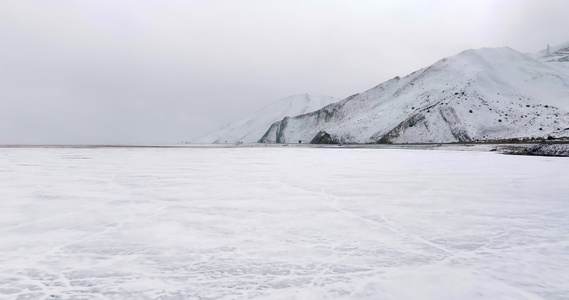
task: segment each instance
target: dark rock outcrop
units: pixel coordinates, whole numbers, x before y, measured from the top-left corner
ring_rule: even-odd
[[[339,142],[331,136],[331,135],[324,131],[321,131],[316,134],[316,135],[311,141],[310,143],[313,144],[339,144]]]
[[[506,154],[521,155],[547,156],[569,157],[569,144],[547,144],[543,143],[545,144],[532,145],[528,147],[520,146],[508,146],[501,150]]]
[[[541,144],[528,147],[523,154],[529,155],[550,156],[556,156],[569,157],[569,144]]]

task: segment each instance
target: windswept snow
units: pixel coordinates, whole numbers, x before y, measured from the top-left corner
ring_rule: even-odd
[[[565,158],[509,156],[486,152],[469,152],[350,149],[319,149],[284,147],[262,147],[254,148],[182,148],[14,149],[0,148],[0,299],[423,299],[567,299],[569,295],[569,172],[569,161]]]
[[[314,111],[339,100],[333,97],[325,96],[316,96],[305,94],[285,98],[277,101],[256,112],[251,116],[237,121],[227,125],[219,130],[196,139],[191,143],[234,143],[238,142],[249,143],[257,142],[270,126],[273,123],[287,116],[294,116]]]
[[[343,143],[423,143],[485,141],[511,139],[542,138],[552,137],[556,138],[569,137],[569,76],[554,65],[540,61],[507,47],[469,50],[445,59],[402,78],[396,77],[369,90],[325,107],[315,112],[284,119],[271,125],[261,141],[267,143],[285,143],[299,140],[310,142],[320,131],[329,134],[333,140]]]

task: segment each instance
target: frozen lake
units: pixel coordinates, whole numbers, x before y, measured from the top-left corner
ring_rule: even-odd
[[[487,152],[357,149],[321,149],[282,147],[257,148],[0,148],[0,299],[442,299],[569,299],[569,158],[510,156]]]

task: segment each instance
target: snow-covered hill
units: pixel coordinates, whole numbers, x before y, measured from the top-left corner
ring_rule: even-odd
[[[569,76],[557,67],[506,47],[465,51],[455,56],[443,59],[436,63],[402,78],[396,77],[369,90],[349,97],[337,103],[331,104],[317,111],[293,117],[287,117],[271,125],[260,141],[267,143],[281,143],[301,141],[353,143],[428,143],[482,141],[540,138],[560,138],[569,136]]]
[[[285,98],[275,102],[258,111],[251,116],[237,121],[227,125],[221,129],[193,140],[192,143],[234,143],[239,142],[248,143],[257,142],[271,125],[273,123],[287,116],[294,116],[314,111],[340,99],[327,96],[316,96],[305,94]]]

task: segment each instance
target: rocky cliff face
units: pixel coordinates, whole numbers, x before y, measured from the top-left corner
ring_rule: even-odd
[[[360,94],[357,94],[313,112],[283,119],[271,125],[259,141],[266,143],[308,142],[314,141],[319,133],[324,132],[330,136],[326,139],[342,143],[429,143],[516,140],[569,137],[569,76],[563,68],[504,47],[465,51],[455,56],[444,59],[426,68],[417,71],[403,78],[396,77]],[[561,47],[559,53],[566,51]]]

